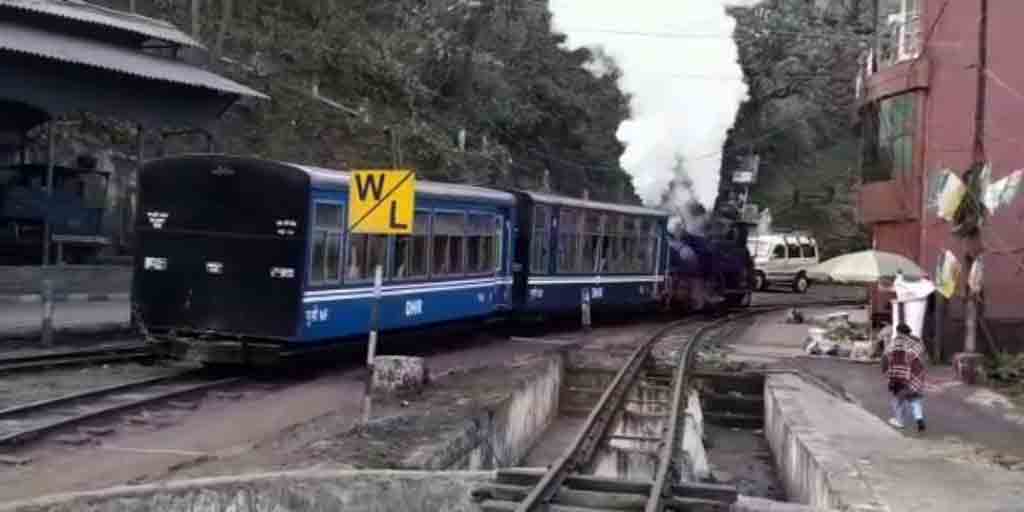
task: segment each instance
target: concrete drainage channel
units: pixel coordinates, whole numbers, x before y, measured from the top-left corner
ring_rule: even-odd
[[[161,510],[188,512],[243,512],[431,510],[480,511],[478,491],[501,479],[501,469],[520,465],[515,471],[542,474],[545,463],[568,438],[575,436],[588,410],[614,374],[606,367],[587,367],[585,358],[566,350],[555,350],[536,357],[518,386],[509,390],[504,400],[468,418],[459,427],[437,433],[436,440],[409,453],[398,470],[304,470],[184,480],[46,497],[29,502],[0,505],[0,511],[128,511]],[[783,497],[762,432],[773,428],[764,424],[764,375],[699,374],[687,399],[680,458],[684,469],[673,486],[692,484],[702,492],[712,491],[716,482],[723,493],[741,494],[729,507],[709,501],[706,507],[691,510],[798,511],[811,509],[779,502]],[[627,476],[635,480],[652,480],[651,460],[658,447],[651,444],[665,426],[664,415],[656,413],[671,396],[671,377],[661,383],[655,374],[626,399],[635,404],[618,424],[607,447],[598,453],[588,471],[594,478]],[[757,469],[746,475],[739,467],[749,463],[755,457]],[[601,510],[641,510],[627,499],[621,507]]]

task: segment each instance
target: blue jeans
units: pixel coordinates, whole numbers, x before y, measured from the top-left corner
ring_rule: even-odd
[[[891,400],[891,404],[894,418],[901,423],[908,412],[910,413],[915,421],[924,419],[923,410],[923,399],[922,395],[904,396],[901,394],[894,396]]]

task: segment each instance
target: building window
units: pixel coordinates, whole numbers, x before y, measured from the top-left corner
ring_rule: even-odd
[[[312,259],[309,278],[311,284],[340,283],[341,275],[341,243],[343,231],[343,211],[341,205],[336,203],[316,202],[314,206],[314,223],[312,237]]]
[[[563,273],[571,273],[580,271],[579,239],[580,221],[581,216],[579,211],[566,208],[562,208],[559,213],[558,234],[558,260],[557,264],[558,272]]]
[[[489,274],[496,272],[498,259],[497,250],[500,231],[495,227],[500,225],[494,215],[469,214],[467,218],[466,247],[467,260],[466,267],[467,273],[480,274]]]
[[[548,271],[548,265],[550,249],[550,216],[548,206],[538,205],[534,207],[533,224],[533,230],[531,239],[530,256],[530,271],[534,274],[546,274]]]
[[[466,227],[466,215],[461,213],[435,213],[432,229],[432,242],[433,246],[432,257],[432,276],[456,276],[464,273],[464,251]]]
[[[867,112],[864,125],[865,149],[863,176],[865,182],[887,181],[899,177],[912,175],[914,159],[914,139],[916,123],[916,95],[912,93],[887,98],[881,101]]]
[[[415,211],[413,234],[409,235],[396,236],[390,274],[395,280],[422,278],[428,275],[428,260],[430,255],[429,244],[429,226],[430,216],[429,212]]]
[[[878,23],[878,32],[879,36],[877,53],[879,66],[886,66],[917,58],[920,54],[921,36],[921,11],[920,6],[921,0],[879,0],[878,9],[879,16]]]

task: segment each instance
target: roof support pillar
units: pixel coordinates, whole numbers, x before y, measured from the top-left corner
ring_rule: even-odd
[[[52,228],[49,215],[52,208],[53,189],[54,181],[55,151],[55,120],[51,119],[47,124],[47,161],[46,184],[46,192],[47,200],[46,213],[44,219],[44,230],[42,240],[42,266],[48,266],[50,263],[50,250],[52,234]]]

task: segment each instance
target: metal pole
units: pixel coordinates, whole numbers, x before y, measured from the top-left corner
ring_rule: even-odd
[[[591,296],[589,288],[583,288],[582,293],[581,309],[582,319],[582,325],[584,330],[591,330]]]
[[[41,343],[45,346],[52,345],[53,339],[53,324],[54,302],[54,296],[53,283],[51,279],[44,279],[42,283],[43,284],[42,295],[42,314],[41,337]]]
[[[375,266],[374,279],[374,285],[373,292],[374,298],[372,306],[367,354],[367,373],[362,412],[362,422],[365,424],[369,422],[372,408],[372,384],[374,373],[374,361],[376,354],[378,335],[380,311],[380,302],[382,294],[383,266],[379,264]]]
[[[54,176],[55,144],[55,124],[52,120],[47,124],[48,154],[46,181],[46,189],[47,201],[44,216],[44,228],[42,246],[42,266],[48,266],[50,259],[50,243],[52,227],[50,221],[50,211],[52,207],[53,186]]]

